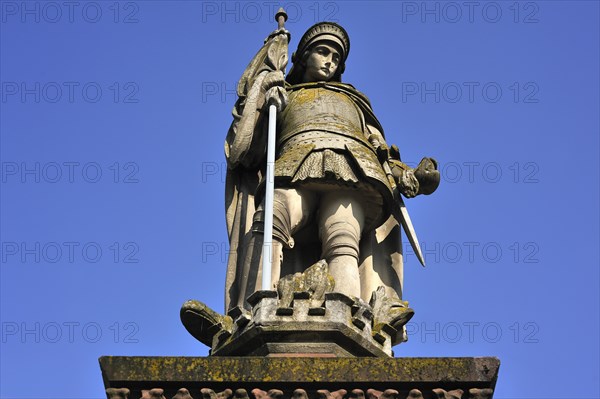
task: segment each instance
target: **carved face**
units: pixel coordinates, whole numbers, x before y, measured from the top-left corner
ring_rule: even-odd
[[[308,50],[308,54],[305,59],[305,69],[303,78],[303,82],[328,81],[332,79],[338,67],[341,58],[340,53],[334,45],[323,42],[317,44]]]

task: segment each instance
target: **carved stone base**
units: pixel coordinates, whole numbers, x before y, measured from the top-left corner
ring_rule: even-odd
[[[107,397],[113,399],[283,399],[491,399],[498,375],[499,360],[493,357],[475,358],[321,358],[295,357],[286,358],[244,357],[101,357],[100,361]]]
[[[366,357],[393,357],[392,346],[406,340],[404,326],[414,313],[406,301],[386,296],[384,286],[375,291],[369,304],[358,298],[352,298],[337,292],[331,292],[334,286],[333,278],[327,274],[328,267],[325,261],[320,261],[302,273],[286,276],[279,281],[277,291],[257,291],[247,299],[251,311],[238,307],[232,309],[225,315],[221,315],[196,300],[187,301],[182,307],[180,314],[184,326],[194,337],[211,348],[211,356],[276,356],[287,354],[295,356]]]
[[[259,356],[285,354],[333,356],[341,357],[358,356],[387,357],[391,355],[391,336],[385,329],[374,335],[371,327],[372,314],[368,305],[359,306],[357,302],[342,294],[336,293],[325,294],[325,299],[320,306],[312,307],[310,298],[297,292],[290,307],[281,307],[276,291],[258,291],[248,300],[253,306],[252,316],[247,324],[231,333],[224,331],[214,336],[212,356]],[[238,326],[244,322],[239,319],[247,316],[240,313],[233,323]]]

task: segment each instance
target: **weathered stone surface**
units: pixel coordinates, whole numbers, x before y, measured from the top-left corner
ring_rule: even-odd
[[[468,394],[469,394],[468,399],[489,399],[491,398],[493,393],[493,389],[487,388],[482,389],[476,388],[470,388]]]
[[[161,388],[152,388],[154,389],[146,390],[141,390],[142,394],[141,399],[166,399],[164,395],[164,390]]]
[[[367,395],[369,399],[398,399],[399,392],[395,390],[391,389],[388,389],[382,392],[374,389],[370,389],[367,391]]]
[[[310,304],[311,308],[320,307],[323,302],[325,297],[325,293],[332,292],[335,285],[334,280],[328,273],[328,265],[323,259],[310,267],[303,273],[298,272],[292,275],[285,276],[278,281],[277,286],[277,291],[280,299],[279,308],[287,308],[291,307],[294,298],[294,294],[302,292],[306,293],[307,299],[311,298]]]
[[[132,392],[151,389],[157,386],[174,393],[164,396],[173,396],[180,388],[185,387],[196,397],[203,387],[219,392],[229,389],[235,392],[238,398],[244,397],[236,390],[243,389],[249,392],[257,388],[267,391],[277,389],[291,393],[298,388],[315,393],[319,390],[327,390],[334,393],[342,388],[361,389],[365,392],[372,389],[384,392],[389,389],[397,390],[405,398],[413,388],[428,393],[437,388],[447,391],[494,388],[499,368],[499,359],[491,357],[471,358],[298,358],[220,357],[101,357],[100,363],[106,388],[127,388]]]
[[[193,398],[188,390],[184,388],[182,388],[178,390],[176,394],[172,399],[193,399]]]
[[[423,399],[423,395],[422,392],[417,389],[412,389],[409,393],[407,399]]]
[[[202,398],[205,399],[227,399],[231,397],[233,393],[231,389],[225,389],[224,391],[217,393],[213,390],[208,388],[204,388],[202,389],[201,390]]]
[[[357,297],[352,298],[339,292],[331,292],[334,286],[334,280],[328,273],[328,265],[324,260],[312,266],[303,273],[299,273],[280,279],[277,291],[261,290],[249,296],[250,311],[238,306],[229,310],[227,315],[220,315],[199,301],[189,300],[183,306],[180,313],[183,324],[194,337],[211,347],[211,356],[280,356],[284,354],[310,356],[357,357],[393,357],[392,346],[404,340],[404,326],[414,313],[407,302],[387,296],[383,285],[375,291],[369,304]]]
[[[231,332],[232,328],[232,319],[229,315],[224,316],[214,311],[202,302],[194,300],[188,300],[182,306],[180,313],[181,321],[188,331],[192,335],[201,342],[210,347],[213,343],[213,339],[216,334],[224,332]]]
[[[255,399],[282,399],[283,395],[283,391],[276,389],[272,389],[267,392],[264,391],[260,389],[256,388],[256,389],[252,390],[252,395],[253,395]]]
[[[361,356],[388,357],[392,356],[393,335],[396,330],[386,323],[387,329],[382,328],[383,322],[379,323],[377,332],[373,333],[373,310],[371,306],[358,298],[353,299],[343,294],[334,292],[317,294],[319,299],[315,302],[314,291],[296,291],[284,295],[284,300],[273,291],[258,291],[248,299],[252,306],[252,314],[250,318],[244,309],[236,308],[229,312],[234,326],[233,331],[221,331],[215,335],[211,352],[212,356],[265,356],[285,354],[311,356],[334,356],[338,357]],[[242,317],[244,322],[238,322]]]
[[[318,390],[317,393],[319,395],[319,399],[342,399],[347,394],[347,390],[342,389],[332,392],[331,392],[327,390]]]
[[[463,395],[464,391],[460,389],[449,391],[449,392],[443,389],[437,388],[432,390],[434,394],[436,399],[461,399],[462,395]]]
[[[396,390],[390,389],[383,391],[369,389],[366,395],[362,389],[354,389],[350,392],[343,389],[332,392],[327,390],[307,391],[303,389],[297,389],[290,393],[271,388],[268,392],[258,388],[251,390],[252,399],[366,399],[404,399],[426,399],[419,389],[413,389],[408,392],[406,397]],[[481,389],[471,388],[466,396],[463,390],[459,389],[449,391],[439,388],[431,389],[430,395],[426,395],[427,399],[490,399],[494,391],[490,388]],[[201,399],[250,399],[246,389],[237,389],[234,394],[230,388],[218,393],[208,387],[201,390]],[[151,390],[141,390],[141,397],[134,395],[134,399],[166,399],[162,388],[155,388]],[[128,398],[130,391],[126,388],[110,388],[106,390],[109,399],[114,399]],[[181,388],[171,399],[194,399],[186,388]]]
[[[109,388],[107,389],[106,390],[107,398],[110,399],[128,399],[128,398],[130,394],[130,390],[125,388]]]

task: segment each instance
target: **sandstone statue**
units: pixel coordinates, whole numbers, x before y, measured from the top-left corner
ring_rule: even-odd
[[[225,151],[228,167],[226,183],[226,219],[230,246],[226,278],[225,315],[219,314],[197,300],[185,302],[181,310],[183,324],[193,336],[210,347],[213,356],[263,355],[273,353],[328,353],[337,356],[392,356],[392,346],[406,340],[405,325],[414,313],[402,299],[403,267],[401,228],[405,232],[419,259],[424,263],[416,236],[402,198],[432,193],[438,186],[440,177],[435,159],[425,157],[415,169],[403,163],[397,146],[389,145],[367,97],[342,79],[350,49],[350,39],[344,27],[332,22],[316,23],[302,36],[292,58],[293,65],[286,77],[290,33],[282,27],[286,14],[281,9],[277,15],[279,29],[270,34],[241,77],[237,89],[238,99],[233,110],[233,121],[226,136]],[[271,131],[273,155],[274,163],[267,162],[267,130]],[[272,229],[273,245],[263,247],[264,232]],[[263,258],[271,260],[271,270],[262,276]]]
[[[395,216],[398,205],[398,192],[408,198],[433,192],[440,182],[435,160],[426,157],[415,170],[401,162],[396,145],[389,147],[367,97],[352,86],[341,82],[350,48],[350,40],[344,28],[333,22],[321,22],[311,27],[301,38],[297,50],[292,56],[293,65],[284,81],[284,70],[287,57],[273,41],[286,39],[287,32],[277,31],[270,35],[265,45],[249,65],[238,86],[239,99],[233,111],[234,118],[225,145],[228,167],[226,205],[230,250],[226,288],[226,307],[247,307],[246,298],[260,288],[264,195],[264,177],[266,142],[266,106],[274,103],[278,107],[273,228],[274,242],[272,255],[273,269],[271,279],[273,288],[281,277],[301,271],[324,258],[335,281],[335,291],[368,301],[379,286],[384,286],[388,296],[400,299],[402,295],[402,254],[399,221]]]

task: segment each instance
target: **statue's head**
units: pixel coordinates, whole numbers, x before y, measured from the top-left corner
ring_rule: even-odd
[[[344,28],[337,24],[332,22],[321,22],[310,27],[302,37],[298,45],[298,49],[292,55],[292,61],[293,65],[286,79],[288,83],[294,84],[312,81],[341,81],[341,76],[345,68],[345,64],[350,48],[350,43],[348,35]],[[330,68],[330,73],[325,70]],[[324,64],[331,64],[328,66]]]

